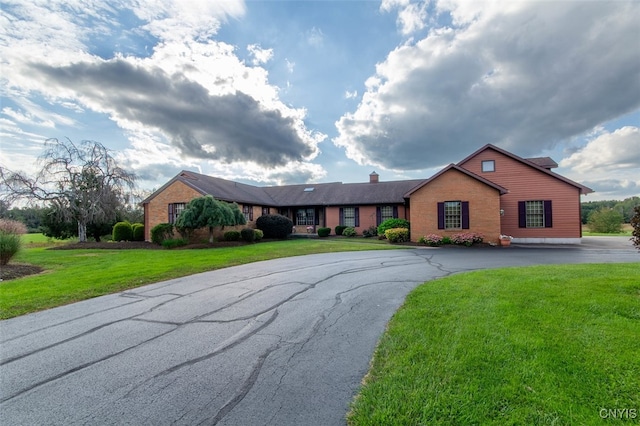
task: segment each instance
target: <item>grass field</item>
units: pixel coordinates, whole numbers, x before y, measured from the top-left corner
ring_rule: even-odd
[[[65,243],[58,241],[48,241],[45,236],[25,235],[25,247],[11,262],[37,265],[45,269],[45,273],[0,283],[0,320],[28,313],[177,277],[263,260],[317,253],[387,249],[399,248],[377,239],[302,239],[259,243],[236,247],[188,250],[46,250],[51,246]]]
[[[543,266],[492,270],[456,275],[424,284],[409,295],[404,306],[394,316],[378,346],[364,386],[352,405],[349,425],[543,425],[580,425],[601,424],[603,412],[612,421],[622,421],[637,424],[640,418],[640,268],[637,264]],[[619,412],[620,418],[612,419],[609,410],[624,410]]]

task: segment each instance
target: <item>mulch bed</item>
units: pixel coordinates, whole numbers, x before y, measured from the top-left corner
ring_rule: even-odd
[[[0,278],[2,281],[6,281],[26,276],[40,273],[44,271],[43,268],[36,266],[32,265],[18,264],[8,264],[0,267]]]

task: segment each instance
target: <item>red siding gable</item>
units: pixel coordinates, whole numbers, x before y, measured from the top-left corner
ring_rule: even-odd
[[[575,186],[540,169],[525,160],[520,161],[495,149],[488,147],[465,159],[458,165],[507,189],[509,192],[501,197],[501,208],[504,212],[501,228],[503,234],[511,235],[516,238],[581,238],[580,201],[580,194],[583,187]],[[519,228],[518,211],[518,201],[552,200],[553,227],[547,228]],[[495,164],[494,172],[482,172],[482,161],[494,160]]]

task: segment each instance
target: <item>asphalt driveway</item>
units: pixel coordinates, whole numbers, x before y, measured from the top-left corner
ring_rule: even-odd
[[[185,425],[344,425],[348,405],[367,370],[376,343],[392,314],[402,303],[407,293],[420,283],[457,272],[505,266],[561,263],[640,262],[640,255],[625,238],[612,241],[585,239],[583,246],[514,246],[507,248],[473,248],[417,249],[313,255],[250,264],[164,282],[0,322],[0,423],[8,425],[80,424]]]

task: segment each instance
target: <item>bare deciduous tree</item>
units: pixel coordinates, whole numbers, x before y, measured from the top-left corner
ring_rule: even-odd
[[[45,144],[45,153],[39,158],[42,168],[34,178],[20,172],[16,173],[0,166],[0,182],[4,187],[5,196],[8,200],[25,199],[49,203],[63,219],[77,222],[79,241],[86,241],[87,224],[115,220],[117,209],[126,197],[126,190],[134,188],[135,176],[119,167],[107,148],[95,141],[85,141],[75,144],[70,140],[48,139]]]

